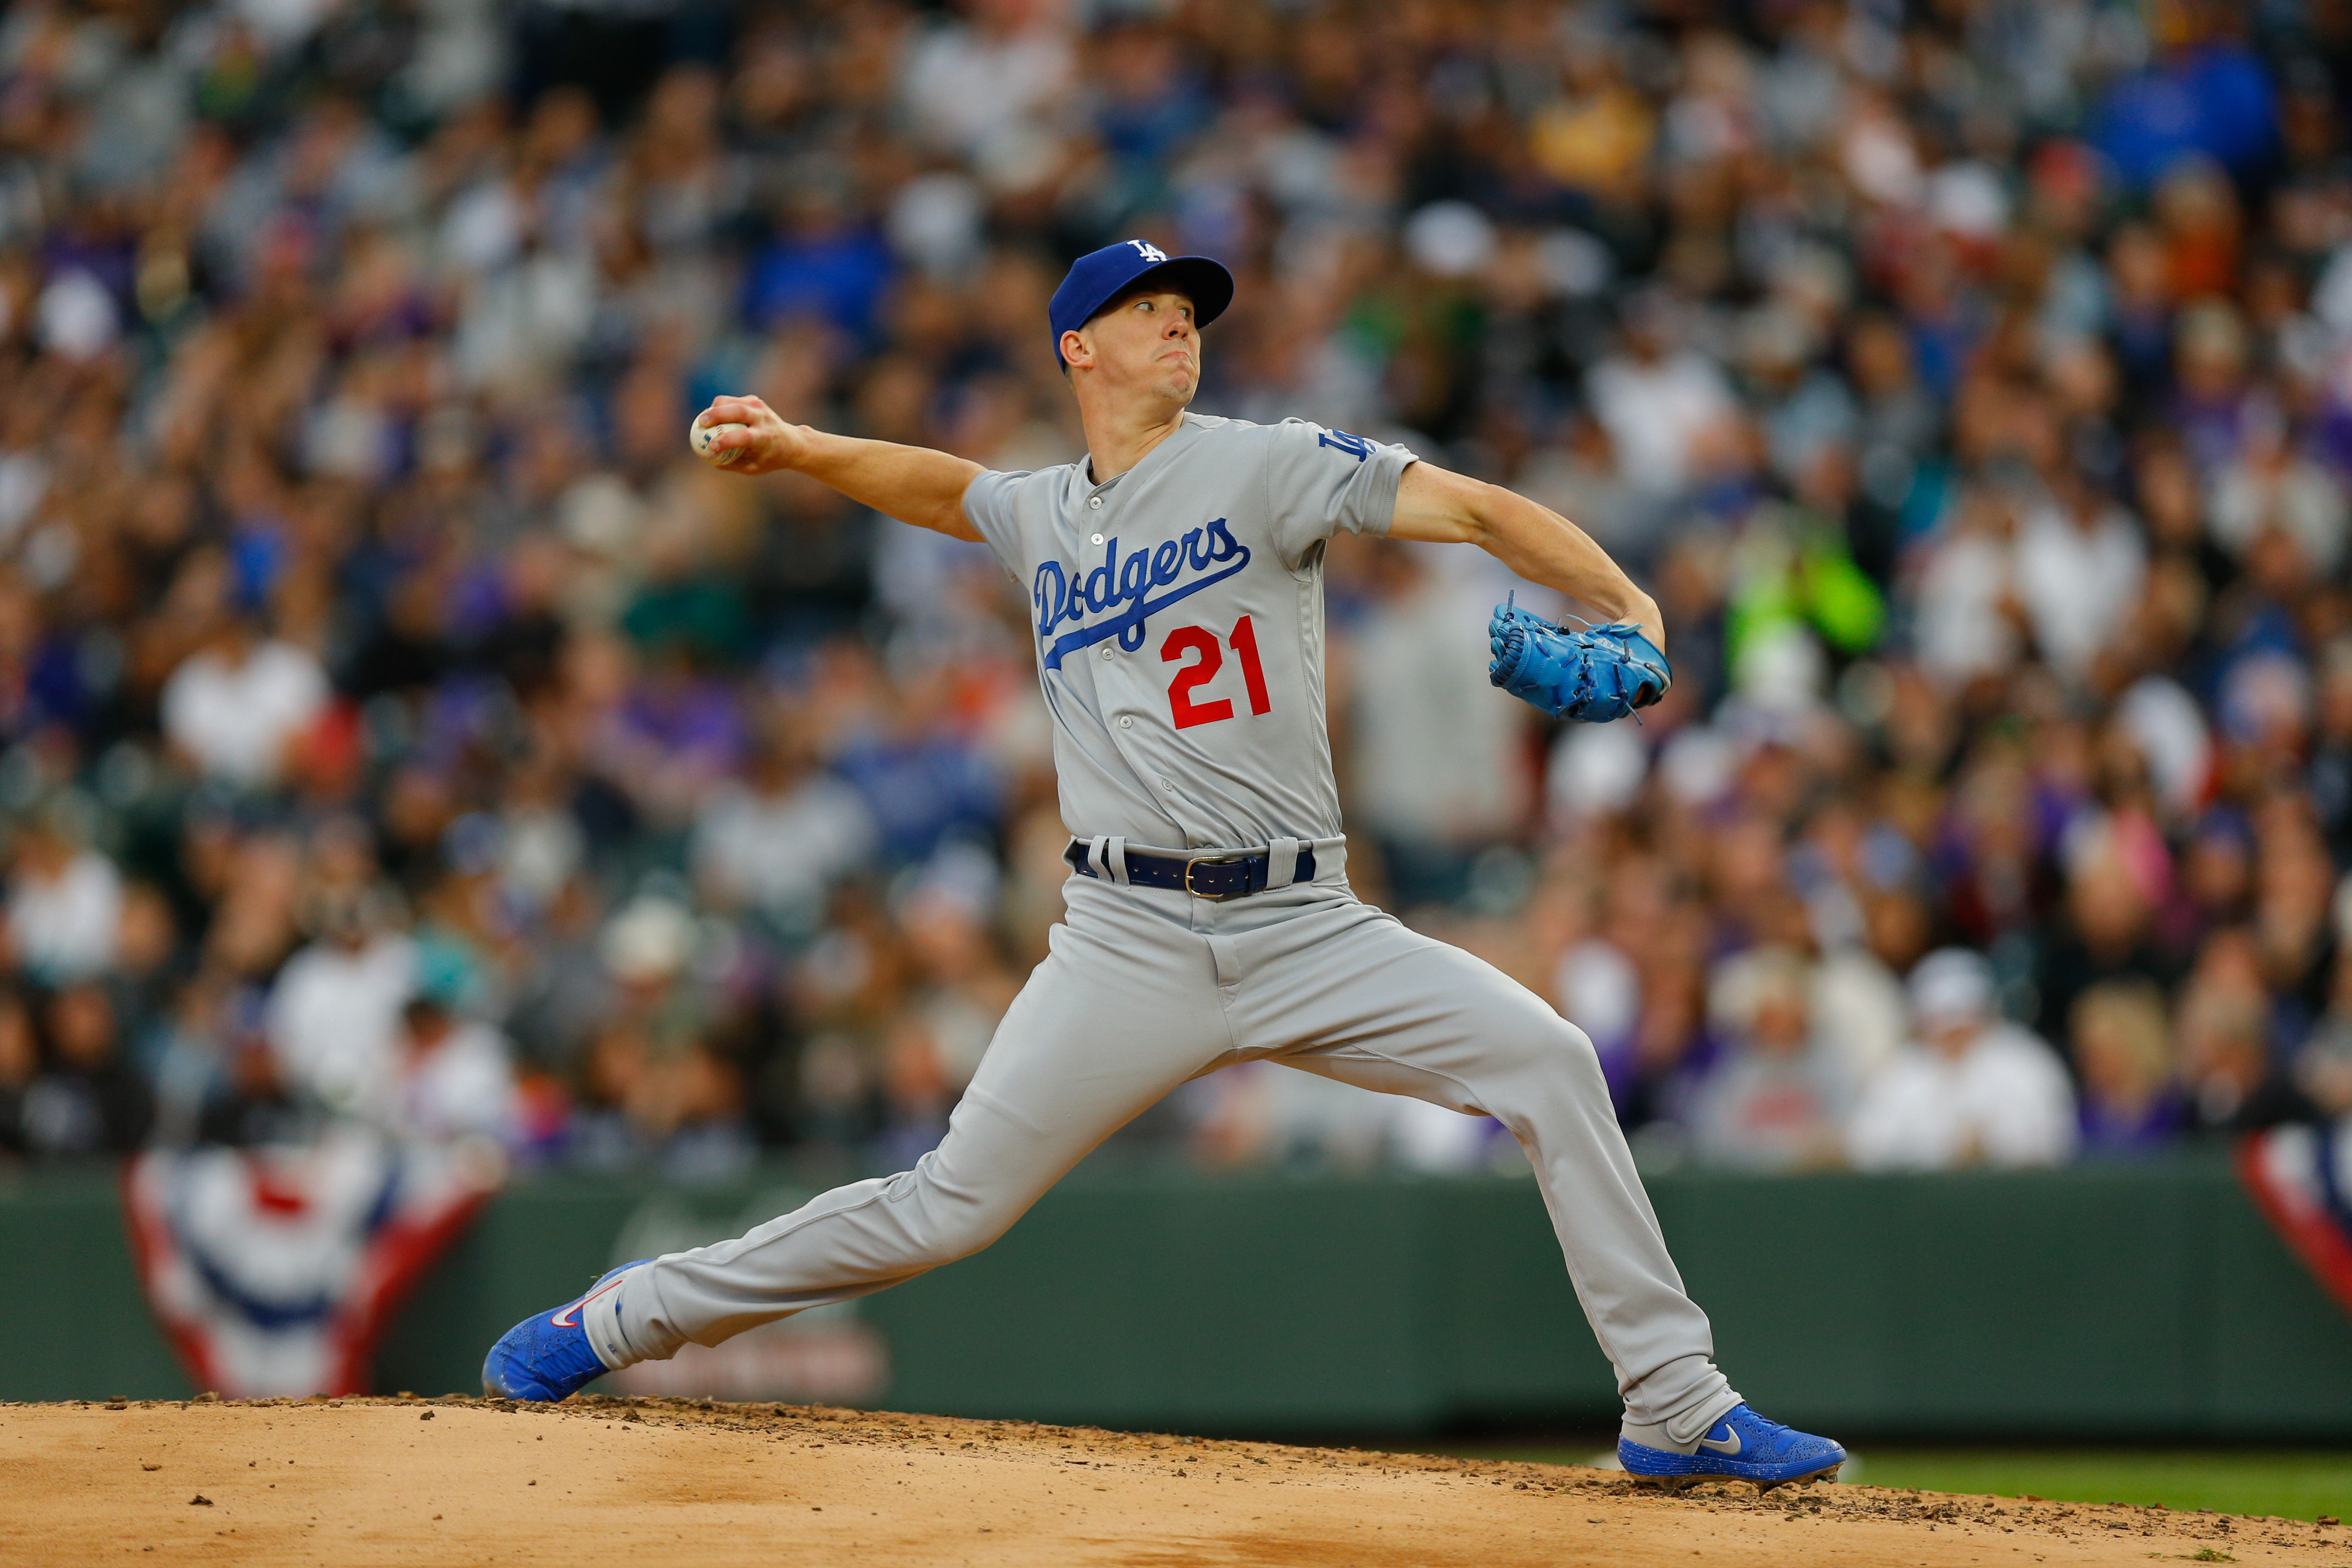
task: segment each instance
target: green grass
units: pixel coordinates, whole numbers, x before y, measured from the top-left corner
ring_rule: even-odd
[[[2051,1499],[2094,1502],[2118,1502],[2301,1519],[2352,1513],[2352,1452],[2301,1450],[2273,1451],[1958,1450],[1889,1448],[1861,1450],[1859,1472],[1850,1479],[1862,1484],[2011,1496],[2031,1493]]]
[[[2099,1503],[2115,1502],[2310,1520],[2325,1514],[2352,1519],[2352,1450],[2284,1450],[1945,1449],[1858,1447],[1843,1479],[1866,1485]],[[1596,1458],[1591,1449],[1477,1447],[1479,1457],[1580,1465]]]

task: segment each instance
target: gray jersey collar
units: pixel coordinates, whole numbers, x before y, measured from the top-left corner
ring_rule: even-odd
[[[1124,479],[1156,462],[1164,453],[1203,427],[1202,417],[1188,410],[1183,414],[1179,428],[1125,472],[1099,484],[1092,482],[1092,460],[1090,453],[1081,458],[1073,467],[1073,486],[1078,500],[1107,494]]]

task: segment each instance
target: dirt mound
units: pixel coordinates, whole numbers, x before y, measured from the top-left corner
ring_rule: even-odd
[[[1759,1494],[1742,1483],[1663,1496],[1591,1469],[797,1407],[670,1400],[578,1399],[558,1409],[456,1398],[0,1405],[0,1563],[201,1561],[205,1563],[470,1563],[672,1559],[682,1564],[940,1564],[1426,1568],[1678,1563],[1918,1565],[2147,1563],[2151,1559],[2336,1567],[2352,1563],[2352,1531],[2289,1521],[1830,1486]]]

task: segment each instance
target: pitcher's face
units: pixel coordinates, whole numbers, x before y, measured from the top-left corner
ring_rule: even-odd
[[[1181,406],[1188,405],[1199,387],[1202,344],[1192,300],[1172,290],[1139,293],[1113,304],[1064,341],[1065,353],[1075,374],[1090,373],[1114,393],[1139,395]],[[1071,336],[1079,341],[1072,353]]]

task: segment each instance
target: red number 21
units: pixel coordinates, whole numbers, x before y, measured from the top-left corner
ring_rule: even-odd
[[[1195,653],[1199,658],[1178,672],[1168,689],[1174,724],[1179,730],[1233,718],[1235,712],[1229,698],[1197,703],[1192,695],[1196,689],[1215,678],[1222,668],[1223,656],[1217,637],[1203,626],[1184,626],[1171,632],[1161,645],[1160,658],[1169,663]],[[1244,615],[1235,625],[1227,642],[1240,658],[1252,714],[1263,716],[1270,710],[1270,700],[1250,617]]]

